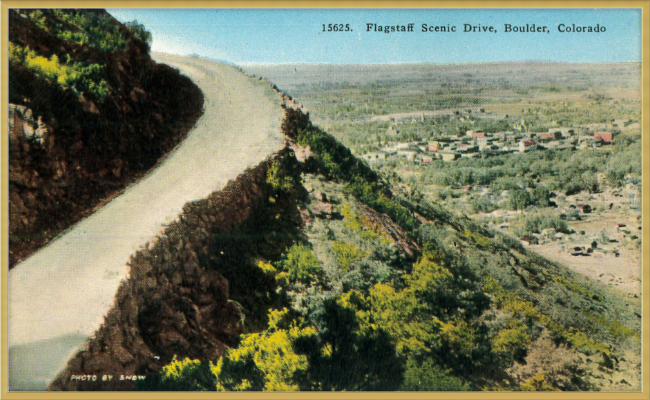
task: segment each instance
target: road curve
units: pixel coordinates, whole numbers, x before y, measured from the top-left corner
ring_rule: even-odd
[[[163,226],[176,218],[186,202],[202,198],[224,186],[247,168],[254,166],[284,146],[280,126],[283,115],[279,98],[267,84],[246,76],[234,67],[204,59],[154,54],[153,59],[177,68],[196,83],[204,94],[204,113],[187,137],[158,167],[95,213],[71,228],[63,235],[13,268],[8,275],[8,310],[9,390],[43,390],[81,346],[99,327],[112,305],[120,282],[128,276],[127,260],[136,250],[162,232]]]

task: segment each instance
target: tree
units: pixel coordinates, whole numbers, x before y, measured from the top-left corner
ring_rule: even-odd
[[[537,205],[541,207],[548,207],[549,205],[550,191],[544,186],[537,186],[533,191],[531,200],[533,204]]]
[[[152,41],[152,36],[150,32],[145,28],[143,24],[138,23],[138,20],[128,22],[124,25],[134,34],[135,38],[143,42],[147,45],[147,50],[150,50],[150,46]]]
[[[516,210],[520,210],[524,209],[531,204],[531,197],[528,191],[524,190],[514,190],[511,195],[509,201],[511,209]]]
[[[435,365],[432,360],[428,359],[420,364],[412,356],[407,362],[404,382],[400,389],[404,391],[466,391],[470,390],[469,383],[465,382],[461,379],[450,375],[451,370],[447,370],[439,365]]]

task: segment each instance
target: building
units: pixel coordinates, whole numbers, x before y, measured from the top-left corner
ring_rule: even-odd
[[[520,240],[528,244],[529,245],[538,243],[538,239],[532,236],[527,235],[521,237]]]
[[[591,212],[592,210],[590,205],[586,204],[580,204],[576,206],[578,210],[582,211],[582,213],[587,214]]]
[[[534,140],[530,139],[531,140],[523,140],[519,142],[519,151],[523,153],[537,148],[537,144]]]
[[[410,161],[413,161],[418,153],[417,151],[413,150],[398,150],[397,153],[397,157],[404,158],[405,158]]]
[[[604,144],[611,144],[612,140],[612,133],[610,132],[595,132],[593,136],[594,139],[601,139]]]
[[[542,141],[546,142],[556,140],[560,140],[562,139],[562,135],[560,132],[556,131],[557,132],[539,133],[538,136],[539,140]]]
[[[479,151],[479,146],[477,145],[472,145],[465,143],[461,143],[459,151],[462,153],[474,153]]]
[[[439,142],[435,141],[428,143],[428,147],[427,147],[429,152],[437,152],[439,149]]]
[[[439,154],[443,161],[453,161],[460,157],[459,153],[448,151],[440,151]]]

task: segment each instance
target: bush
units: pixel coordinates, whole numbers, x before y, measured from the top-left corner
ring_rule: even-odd
[[[499,207],[493,203],[485,197],[480,197],[479,199],[471,202],[472,209],[474,213],[489,213],[497,209]]]
[[[539,374],[534,377],[520,384],[520,391],[560,391],[556,388],[551,385],[551,384],[547,382],[544,374]]]
[[[504,351],[502,352],[512,351],[516,358],[520,358],[527,349],[531,342],[531,338],[527,331],[527,326],[517,319],[510,319],[507,324],[507,327],[499,332],[497,336],[492,339],[493,348],[497,351]]]
[[[229,349],[226,355],[219,360],[212,370],[216,378],[216,389],[220,391],[245,390],[262,391],[296,391],[300,389],[295,377],[299,371],[305,371],[308,367],[308,361],[306,356],[298,354],[294,351],[294,342],[299,339],[310,338],[316,334],[316,330],[312,327],[300,328],[294,323],[286,329],[280,328],[288,312],[286,308],[282,310],[271,310],[269,314],[269,327],[263,332],[243,336],[241,343],[237,349]]]
[[[531,200],[532,204],[534,204],[540,207],[549,207],[549,200],[551,193],[545,186],[537,186],[533,191]]]
[[[282,260],[274,264],[277,270],[283,271],[286,275],[289,281],[293,283],[300,282],[308,285],[319,279],[322,273],[321,263],[307,246],[298,244],[292,246],[286,254],[282,256]]]
[[[526,190],[519,189],[521,190],[514,190],[510,195],[509,199],[509,203],[510,209],[515,210],[523,210],[532,203],[532,200],[529,192]]]
[[[138,382],[137,390],[156,391],[214,391],[215,387],[216,379],[212,371],[213,366],[211,362],[203,362],[186,358],[180,361],[174,356],[172,362],[162,368],[161,372],[153,376],[142,382]]]
[[[339,241],[335,241],[333,245],[333,249],[336,256],[337,261],[342,271],[347,272],[350,270],[350,267],[359,261],[368,256],[368,253],[363,252],[363,251],[354,245]]]
[[[554,231],[565,233],[570,233],[568,226],[566,222],[556,217],[549,215],[537,215],[531,215],[526,217],[524,221],[524,228],[525,232],[530,233],[539,233],[545,229],[552,228],[556,230]]]
[[[125,51],[129,42],[129,36],[115,19],[104,10],[78,9],[53,9],[51,10],[18,10],[40,28],[61,39],[81,45],[86,45],[110,52]]]
[[[403,206],[397,201],[384,193],[377,184],[373,184],[356,177],[346,186],[346,190],[362,202],[379,212],[387,214],[391,219],[406,230],[410,230],[414,228],[417,223],[410,210]]]
[[[461,379],[450,375],[451,370],[445,369],[439,365],[435,365],[431,359],[426,360],[420,365],[412,357],[407,360],[406,371],[404,377],[404,382],[400,389],[403,391],[470,391],[469,383],[465,382]]]

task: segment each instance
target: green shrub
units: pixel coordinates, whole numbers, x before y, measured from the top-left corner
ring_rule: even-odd
[[[186,358],[178,361],[175,355],[171,363],[164,366],[159,373],[149,377],[144,381],[138,383],[136,390],[153,391],[214,391],[215,387],[216,379],[212,371],[213,365],[211,362],[203,362]]]
[[[497,209],[499,207],[485,197],[480,197],[480,198],[471,202],[472,211],[475,213],[489,213]]]
[[[552,279],[556,282],[560,283],[568,289],[574,292],[593,299],[599,301],[603,301],[604,299],[602,296],[596,295],[590,292],[585,288],[578,284],[570,280],[557,276],[553,276]]]
[[[404,382],[400,389],[403,391],[469,391],[470,387],[469,383],[451,375],[451,370],[435,364],[432,360],[427,359],[420,365],[411,356],[406,363],[406,370],[404,376]]]
[[[285,273],[289,281],[293,283],[300,282],[308,285],[318,280],[322,272],[322,267],[320,262],[315,256],[309,247],[300,244],[296,244],[291,247],[286,254],[282,256],[282,260],[274,264],[275,268]]]
[[[337,241],[333,243],[333,249],[336,256],[337,261],[342,271],[347,272],[350,270],[350,267],[359,261],[368,256],[368,254],[357,247],[355,245],[346,243],[341,241]]]
[[[524,217],[524,229],[526,233],[539,233],[545,229],[552,228],[557,232],[570,233],[567,223],[563,220],[551,215],[535,214]]]
[[[392,243],[388,234],[384,230],[381,225],[372,221],[366,217],[359,216],[359,213],[352,209],[351,205],[346,202],[341,205],[340,211],[345,219],[344,225],[361,236],[364,240],[379,240],[384,244],[388,245]]]
[[[588,311],[583,311],[588,320],[599,325],[606,327],[611,335],[616,338],[636,337],[637,341],[640,341],[640,333],[636,330],[629,328],[615,318],[610,320],[604,315],[594,314]]]
[[[360,178],[356,177],[346,186],[346,190],[362,202],[379,212],[386,214],[395,222],[406,230],[410,230],[416,227],[417,223],[410,210],[403,206],[396,200],[387,196],[377,184],[365,181]]]
[[[507,324],[507,327],[499,332],[492,340],[493,348],[498,351],[509,351],[526,350],[530,344],[531,338],[527,331],[528,330],[525,324],[516,319],[510,319]]]
[[[515,210],[522,210],[529,206],[532,202],[532,200],[529,192],[520,188],[519,190],[514,190],[510,195],[509,199],[509,203],[510,209]]]
[[[294,188],[295,182],[293,178],[287,174],[282,165],[281,160],[277,159],[272,162],[267,171],[267,175],[266,182],[276,191],[288,193]]]
[[[110,52],[122,51],[126,49],[130,38],[117,21],[109,14],[103,10],[79,9],[52,9],[50,10],[16,10],[28,18],[43,30],[63,40],[80,45],[86,45]]]
[[[544,374],[539,374],[534,377],[520,384],[520,391],[559,391],[559,389],[553,386],[547,382]]]

